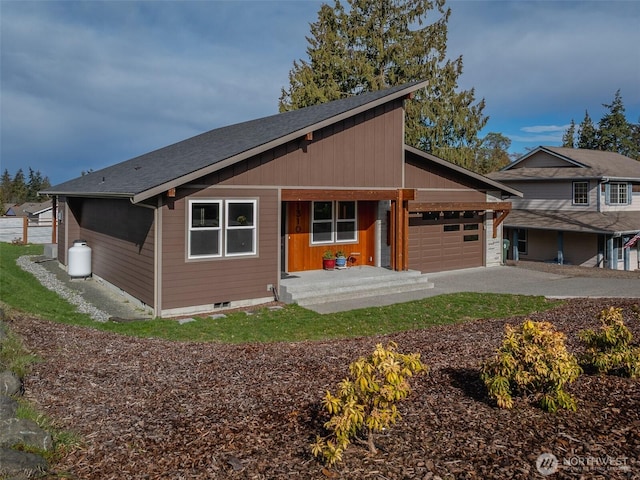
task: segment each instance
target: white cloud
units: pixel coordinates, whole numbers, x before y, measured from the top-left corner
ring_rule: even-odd
[[[521,131],[528,133],[534,133],[557,132],[561,132],[563,133],[569,128],[570,124],[567,124],[562,126],[552,125],[528,126],[520,128]]]

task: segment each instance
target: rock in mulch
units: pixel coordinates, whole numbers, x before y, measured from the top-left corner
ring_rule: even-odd
[[[17,444],[23,444],[47,451],[51,449],[53,445],[51,435],[38,426],[34,421],[28,419],[11,418],[0,421],[0,447],[10,447]]]
[[[7,396],[0,396],[0,421],[15,417],[18,405],[17,401]]]
[[[22,383],[18,376],[17,376],[12,372],[8,371],[0,372],[0,395],[16,395],[22,391]]]
[[[39,477],[43,473],[47,471],[47,464],[44,458],[35,454],[14,450],[7,448],[0,448],[0,477],[18,480]]]

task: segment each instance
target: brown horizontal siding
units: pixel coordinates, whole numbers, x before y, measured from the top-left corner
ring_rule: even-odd
[[[279,250],[280,241],[278,225],[279,208],[277,190],[210,187],[202,190],[182,191],[182,195],[176,199],[171,208],[163,207],[162,310],[175,309],[233,301],[268,297],[270,294],[266,288],[268,284],[277,285]],[[187,238],[188,200],[193,198],[227,200],[236,198],[249,199],[257,199],[258,245],[258,255],[250,257],[234,257],[194,260],[187,259]]]
[[[403,139],[403,115],[402,100],[397,100],[313,132],[312,141],[301,138],[229,167],[199,180],[200,184],[292,186],[296,187],[315,186],[380,188],[382,187],[402,187]]]
[[[133,206],[128,200],[94,199],[71,199],[70,206],[79,225],[78,238],[85,240],[92,251],[92,272],[112,284],[148,305],[154,306],[154,226],[153,228],[154,212],[150,209]],[[70,243],[76,239],[69,239]]]

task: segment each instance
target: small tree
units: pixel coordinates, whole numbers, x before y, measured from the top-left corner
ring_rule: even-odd
[[[367,433],[367,444],[372,454],[377,452],[373,439],[373,434],[387,428],[400,418],[396,405],[398,401],[406,398],[411,391],[408,379],[415,374],[428,371],[427,367],[420,362],[420,354],[401,354],[396,351],[397,345],[391,341],[386,348],[379,343],[371,356],[361,358],[350,365],[350,377],[344,379],[339,385],[335,396],[328,391],[322,403],[331,417],[324,425],[331,433],[326,437],[317,436],[316,441],[312,446],[314,456],[322,456],[327,463],[331,465],[341,460],[342,454],[354,438],[361,432]]]
[[[551,323],[527,320],[518,328],[506,325],[503,343],[495,358],[483,364],[481,376],[488,390],[490,396],[496,400],[500,408],[513,408],[513,394],[533,394],[538,397],[541,406],[545,411],[554,412],[560,407],[576,411],[576,402],[564,389],[564,385],[577,379],[581,371],[576,359],[566,349],[564,342],[565,335],[555,330]]]
[[[620,308],[611,307],[601,311],[598,317],[602,324],[599,332],[592,330],[586,330],[580,333],[580,338],[587,344],[587,349],[582,358],[583,365],[595,368],[600,373],[616,372],[632,378],[640,377],[640,347],[632,347],[633,335],[624,323],[622,312]]]

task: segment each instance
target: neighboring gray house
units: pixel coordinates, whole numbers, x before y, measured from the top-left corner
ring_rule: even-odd
[[[512,198],[513,210],[504,223],[504,238],[511,241],[509,258],[545,261],[614,269],[635,270],[640,268],[639,242],[640,224],[640,161],[615,153],[590,150],[540,146],[500,171],[488,174],[490,178],[508,185],[522,192],[524,198]]]
[[[6,216],[23,217],[28,217],[30,224],[34,224],[51,225],[53,216],[53,209],[52,200],[48,200],[44,202],[30,202],[17,205],[13,204],[8,206],[5,210],[4,215]]]

